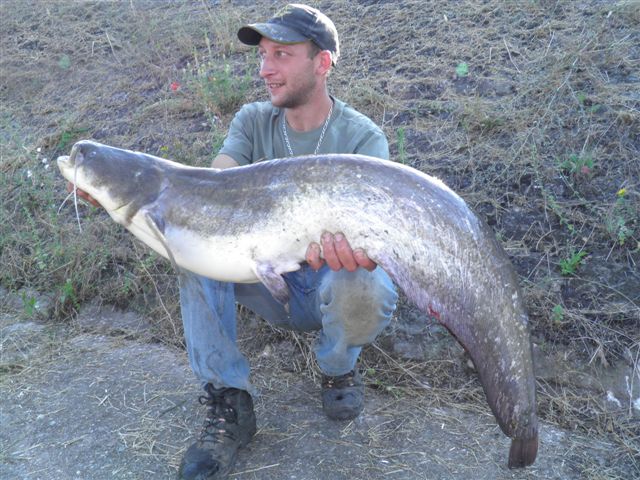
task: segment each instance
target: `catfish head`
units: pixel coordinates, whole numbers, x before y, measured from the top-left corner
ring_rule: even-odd
[[[126,225],[141,207],[154,201],[162,190],[164,174],[163,170],[170,167],[170,162],[150,155],[112,147],[84,139],[74,145],[69,156],[58,156],[57,164],[64,178],[96,199],[118,223]]]

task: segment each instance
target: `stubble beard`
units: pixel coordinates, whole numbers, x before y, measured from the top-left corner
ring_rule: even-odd
[[[273,97],[270,99],[273,106],[278,108],[293,109],[307,104],[312,97],[315,91],[317,83],[315,78],[311,77],[297,88],[279,101],[274,101]]]

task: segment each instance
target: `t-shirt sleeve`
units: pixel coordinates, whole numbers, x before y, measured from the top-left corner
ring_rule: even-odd
[[[218,154],[225,154],[231,157],[240,165],[246,165],[252,162],[252,155],[254,140],[253,138],[254,134],[254,118],[252,118],[256,112],[253,112],[249,105],[245,105],[235,115],[230,125],[228,133]]]
[[[380,129],[376,127],[375,130],[371,130],[356,147],[356,151],[353,153],[366,155],[383,159],[388,160],[390,156],[388,142],[384,134]]]

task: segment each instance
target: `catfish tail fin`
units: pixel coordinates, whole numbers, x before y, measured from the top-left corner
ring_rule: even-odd
[[[515,468],[522,468],[533,464],[536,458],[538,449],[538,436],[537,434],[532,438],[522,439],[518,438],[512,439],[509,455],[508,467],[512,469]]]

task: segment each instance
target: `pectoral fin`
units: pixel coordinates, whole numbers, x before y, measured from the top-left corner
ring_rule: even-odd
[[[272,264],[266,263],[257,263],[254,269],[254,272],[260,281],[269,291],[277,301],[284,305],[288,303],[290,296],[288,287],[282,275],[276,272]]]
[[[175,270],[179,269],[167,242],[164,232],[165,226],[162,218],[151,210],[145,210],[142,214],[150,230],[165,249],[167,256]]]

